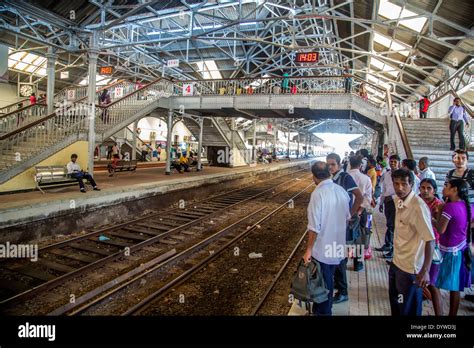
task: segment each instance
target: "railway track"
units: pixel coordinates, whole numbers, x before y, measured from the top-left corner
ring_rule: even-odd
[[[51,312],[51,315],[67,314],[71,315],[86,314],[103,314],[104,309],[113,311],[104,314],[121,314],[125,315],[140,314],[151,304],[175,286],[183,282],[201,269],[224,251],[253,231],[260,228],[260,224],[268,220],[287,206],[289,200],[294,200],[314,185],[310,180],[301,180],[292,187],[304,185],[304,188],[295,195],[289,197],[281,197],[282,193],[288,191],[288,188],[272,195],[270,200],[274,201],[278,198],[281,202],[274,208],[269,205],[258,208],[229,225],[177,254],[171,256],[165,260],[152,260],[148,265],[144,265],[141,270],[135,270],[109,282],[85,294],[76,300],[76,304],[67,304]],[[143,284],[147,284],[149,294],[141,301],[123,311],[114,312],[110,302],[115,300],[115,305],[119,307],[123,301],[131,301],[130,288],[139,288]],[[172,278],[165,282],[158,280],[160,272],[169,273],[167,278]],[[154,288],[159,290],[150,291]]]
[[[1,308],[30,297],[40,292],[51,289],[71,279],[124,256],[125,251],[131,253],[153,244],[158,244],[170,247],[177,245],[192,234],[189,230],[191,226],[209,219],[217,218],[225,211],[233,210],[244,203],[253,201],[277,190],[285,191],[292,182],[297,182],[297,176],[306,170],[300,170],[272,179],[273,182],[258,186],[252,185],[215,196],[192,204],[188,208],[178,209],[174,208],[145,216],[95,231],[61,242],[50,245],[40,249],[38,262],[34,263],[24,260],[0,263],[3,274],[8,273],[8,280],[2,282],[1,287],[4,291],[6,286],[9,293],[14,292],[13,296],[4,296],[0,304]],[[288,181],[287,176],[293,176]]]
[[[260,217],[258,221],[236,233],[236,234],[230,241],[222,241],[215,251],[191,267],[157,290],[152,293],[122,314],[123,316],[134,315],[139,315],[144,313],[148,310],[153,307],[154,303],[166,294],[171,289],[176,286],[181,284],[202,269],[226,250],[235,245],[240,240],[247,236],[250,233],[260,228],[262,224],[266,223],[273,217],[288,206],[288,202],[293,202],[306,192],[311,188],[315,188],[311,180],[311,183],[303,182],[304,188],[299,190],[299,192],[283,202],[269,212],[265,212],[264,216]],[[243,222],[248,218],[244,218],[241,222]]]

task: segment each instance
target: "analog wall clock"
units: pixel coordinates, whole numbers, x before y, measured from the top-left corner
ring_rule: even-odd
[[[33,86],[32,84],[20,84],[19,89],[19,95],[22,97],[29,97],[33,92],[34,91]]]

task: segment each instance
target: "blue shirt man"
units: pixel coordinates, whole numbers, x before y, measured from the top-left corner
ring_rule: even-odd
[[[454,104],[449,108],[448,112],[450,119],[450,150],[453,151],[455,150],[455,145],[454,138],[456,133],[458,134],[459,142],[459,149],[466,149],[465,143],[464,132],[464,124],[468,124],[466,125],[469,126],[469,116],[464,108],[461,104],[460,98],[454,98]]]

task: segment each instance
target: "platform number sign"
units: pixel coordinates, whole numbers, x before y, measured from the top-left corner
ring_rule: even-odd
[[[66,93],[67,93],[67,100],[75,100],[76,98],[76,90],[74,89],[68,89]]]
[[[194,93],[194,85],[192,84],[183,84],[183,96],[192,96]]]
[[[121,98],[123,97],[123,93],[124,91],[123,87],[117,87],[114,89],[114,93],[115,99]]]

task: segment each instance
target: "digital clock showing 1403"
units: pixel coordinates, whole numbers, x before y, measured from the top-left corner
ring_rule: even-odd
[[[318,62],[319,56],[319,52],[297,52],[296,55],[295,62],[298,63],[314,63]]]

